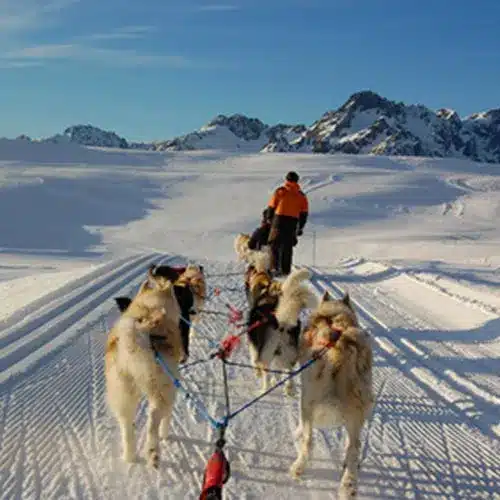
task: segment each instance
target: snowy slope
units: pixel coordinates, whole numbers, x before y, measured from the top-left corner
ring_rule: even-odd
[[[282,124],[269,126],[255,118],[250,118],[240,114],[236,114],[231,116],[219,115],[196,131],[171,140],[155,143],[154,148],[159,151],[177,151],[210,149],[232,151],[239,150],[243,152],[257,152],[261,150],[270,151],[272,147],[267,148],[267,144],[275,144],[281,141],[287,143],[296,139],[307,129],[302,125],[295,126]]]
[[[11,216],[0,219],[0,299],[9,305],[0,318],[0,498],[107,498],[198,498],[204,465],[215,443],[212,429],[179,398],[175,408],[171,438],[162,445],[160,471],[150,471],[143,463],[127,466],[120,461],[119,432],[104,403],[103,351],[107,330],[118,315],[112,297],[135,292],[150,262],[182,263],[191,260],[205,264],[211,293],[206,310],[225,311],[227,302],[244,310],[242,265],[234,261],[233,238],[238,231],[252,231],[271,192],[289,168],[298,170],[311,204],[310,222],[296,249],[296,262],[311,268],[311,285],[317,292],[349,290],[363,322],[374,338],[376,407],[363,434],[360,499],[439,498],[498,498],[500,475],[500,336],[500,225],[500,171],[497,165],[477,165],[470,162],[397,157],[227,154],[216,150],[169,153],[146,153],[75,149],[51,145],[51,151],[10,145],[8,161],[0,161],[0,212]],[[277,391],[234,418],[227,437],[232,476],[224,490],[228,499],[273,498],[334,499],[342,461],[343,432],[317,432],[311,464],[302,482],[295,482],[286,473],[296,454],[292,434],[298,418],[298,402]],[[201,398],[214,416],[222,416],[223,400],[220,368],[215,360],[185,371],[184,380],[195,396]],[[224,315],[206,315],[192,341],[192,360],[206,358],[228,329]],[[230,376],[232,403],[235,408],[253,398],[259,385],[247,369],[233,367]],[[143,404],[137,418],[140,447],[144,440],[145,408]],[[247,348],[243,343],[233,360],[248,362]]]

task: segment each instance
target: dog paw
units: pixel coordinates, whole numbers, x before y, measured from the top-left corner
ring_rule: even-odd
[[[348,487],[340,486],[337,497],[338,500],[352,500],[357,498],[357,492],[356,488],[352,488]]]
[[[348,500],[353,499],[357,497],[357,478],[352,474],[347,473],[342,477],[340,485],[338,492],[338,500]]]
[[[297,461],[293,463],[289,470],[291,477],[295,479],[299,479],[302,475],[304,471],[304,464],[298,461]]]
[[[147,453],[147,461],[149,466],[155,468],[153,469],[158,469],[159,465],[159,454],[157,450],[155,449],[149,449]]]

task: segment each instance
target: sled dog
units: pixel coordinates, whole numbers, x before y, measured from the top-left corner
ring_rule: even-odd
[[[238,260],[246,260],[245,258],[249,249],[248,244],[250,240],[250,235],[245,233],[240,233],[235,237],[234,244],[234,249],[238,257]]]
[[[193,295],[194,305],[194,312],[191,316],[191,321],[195,326],[200,320],[200,316],[205,304],[207,293],[207,286],[203,266],[193,264],[189,264],[175,283],[176,286],[185,286],[189,287]]]
[[[275,356],[276,361],[280,368],[287,371],[292,371],[298,360],[299,352],[299,340],[302,324],[300,319],[300,315],[303,310],[316,308],[318,304],[318,300],[316,294],[303,282],[309,279],[311,273],[306,269],[296,269],[290,273],[281,285],[281,291],[275,313],[275,318],[278,326],[279,336],[279,344]],[[290,395],[294,394],[294,384],[293,379],[290,379],[284,384],[285,394]]]
[[[283,282],[258,280],[258,291],[254,293],[254,304],[249,313],[248,325],[249,329],[248,333],[250,356],[257,377],[262,379],[262,393],[268,389],[268,370],[274,360],[280,369],[289,371],[293,369],[298,357],[298,342],[301,326],[299,315],[302,310],[307,307],[313,307],[317,302],[315,294],[301,282],[309,277],[309,272],[305,269],[299,269],[291,273]],[[285,395],[292,395],[294,386],[291,378],[284,385]]]
[[[200,312],[204,305],[206,298],[206,284],[203,266],[191,264],[184,267],[174,267],[166,265],[155,266],[151,266],[148,272],[148,279],[153,287],[156,281],[163,282],[168,281],[174,284],[174,289],[175,295],[180,307],[181,315],[179,326],[182,338],[184,351],[184,355],[182,362],[186,361],[189,356],[189,343],[190,337],[195,332],[192,326],[198,323],[200,319]]]
[[[312,427],[329,428],[333,426],[344,426],[347,431],[347,440],[343,470],[339,493],[340,498],[354,498],[357,493],[357,487],[361,428],[370,416],[374,401],[372,385],[372,373],[373,355],[369,335],[359,327],[358,319],[348,294],[341,299],[334,299],[326,292],[317,307],[311,315],[300,341],[299,350],[299,360],[301,364],[324,352],[322,356],[307,369],[301,372],[302,385],[300,407],[300,422],[295,435],[300,439],[300,450],[296,460],[290,468],[290,473],[296,477],[303,473],[312,447]]]
[[[133,300],[123,297],[115,299],[122,313],[108,334],[105,356],[106,401],[120,426],[124,461],[131,462],[136,460],[134,420],[137,407],[142,394],[146,397],[149,404],[145,450],[148,464],[157,468],[159,460],[158,440],[167,437],[176,390],[172,380],[156,360],[152,346],[154,341],[157,350],[173,375],[178,378],[178,365],[182,352],[182,347],[179,329],[180,310],[171,283],[152,289],[146,280]]]
[[[245,291],[248,303],[251,308],[255,300],[259,295],[261,291],[269,287],[269,286],[273,280],[269,271],[270,267],[270,254],[266,251],[254,251],[253,254],[252,261],[247,268],[245,272]]]

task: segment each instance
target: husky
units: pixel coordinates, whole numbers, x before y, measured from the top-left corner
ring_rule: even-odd
[[[189,264],[180,276],[175,283],[176,288],[183,286],[187,287],[190,289],[193,296],[194,306],[194,310],[191,316],[191,325],[197,325],[200,321],[200,316],[207,299],[207,287],[204,269],[202,265]],[[194,334],[194,328],[191,328],[191,334]]]
[[[252,256],[248,267],[245,272],[245,292],[249,306],[252,307],[255,300],[259,295],[262,290],[268,288],[272,281],[272,277],[270,273],[270,267],[271,261],[269,253],[265,251],[252,251]]]
[[[234,249],[238,257],[238,260],[242,261],[246,260],[247,252],[249,251],[248,244],[250,240],[250,235],[245,233],[240,233],[235,237],[234,244]]]
[[[152,289],[146,280],[133,300],[123,297],[115,299],[122,313],[108,334],[105,356],[106,397],[110,409],[120,425],[123,451],[122,457],[127,463],[136,461],[134,420],[137,407],[142,395],[147,398],[149,405],[145,451],[148,464],[157,469],[159,461],[158,440],[167,438],[176,391],[173,381],[156,360],[152,342],[173,375],[178,378],[178,364],[183,352],[179,328],[180,311],[171,282]]]
[[[293,477],[299,477],[305,469],[312,446],[312,428],[330,428],[334,426],[345,426],[348,436],[339,493],[340,498],[354,498],[357,494],[357,488],[360,446],[360,436],[363,425],[370,415],[374,404],[374,397],[372,385],[372,374],[373,356],[371,343],[368,333],[360,328],[357,316],[348,293],[341,299],[333,299],[326,291],[318,306],[312,313],[299,343],[299,362],[303,364],[314,357],[318,358],[310,367],[300,373],[302,385],[300,407],[300,422],[294,436],[300,440],[300,449],[297,458],[290,468],[290,472]]]
[[[268,388],[268,380],[267,371],[274,360],[281,369],[291,371],[298,359],[298,343],[301,326],[299,315],[304,308],[313,307],[317,302],[315,294],[301,282],[309,277],[309,272],[305,269],[300,269],[291,273],[283,282],[258,280],[258,290],[253,292],[254,302],[249,314],[248,324],[249,330],[248,335],[251,360],[257,377],[262,379],[261,391],[265,392]],[[284,385],[284,391],[287,396],[293,395],[294,386],[291,378]]]
[[[251,236],[245,233],[239,233],[234,240],[234,248],[239,261],[243,261],[251,266],[255,266],[257,261],[261,261],[264,255],[267,262],[266,267],[268,269],[271,263],[271,249],[270,245],[264,245],[258,249],[252,249],[248,247],[251,237]]]
[[[198,265],[191,264],[184,267],[174,267],[166,265],[155,266],[155,265],[150,266],[147,277],[153,288],[157,282],[161,284],[167,281],[173,283],[175,295],[181,310],[181,316],[179,326],[182,338],[184,351],[184,355],[181,362],[185,362],[189,356],[189,342],[190,338],[194,333],[194,325],[200,322],[200,314],[206,299],[206,284],[203,265]]]
[[[318,299],[316,295],[304,282],[310,278],[310,272],[306,269],[298,269],[291,272],[281,285],[280,295],[275,312],[275,318],[278,326],[279,338],[279,344],[275,356],[277,364],[284,370],[291,371],[294,367],[298,360],[299,354],[299,339],[302,326],[300,318],[301,312],[307,309],[314,309],[318,304]],[[293,379],[289,379],[284,385],[285,395],[293,395],[294,391],[294,384]]]

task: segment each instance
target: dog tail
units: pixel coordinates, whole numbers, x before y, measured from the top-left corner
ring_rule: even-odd
[[[303,282],[310,278],[310,272],[305,268],[295,270],[286,278],[281,287],[282,295],[280,302],[283,303],[287,303],[294,302],[298,308],[302,309],[307,308],[313,308],[317,306],[318,300],[316,294]]]
[[[282,285],[282,291],[285,295],[288,291],[292,291],[298,288],[301,283],[306,280],[310,278],[310,271],[306,268],[301,268],[293,271],[289,274],[285,280]]]

